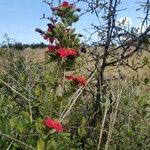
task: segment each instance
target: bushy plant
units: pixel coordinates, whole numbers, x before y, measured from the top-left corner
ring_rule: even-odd
[[[120,149],[150,149],[150,144],[149,138],[150,133],[149,98],[149,93],[141,93],[143,84],[136,81],[129,82],[126,77],[123,82],[119,76],[117,81],[110,80],[107,82],[102,71],[98,66],[101,57],[105,68],[108,64],[106,57],[112,54],[111,51],[107,51],[110,47],[115,49],[117,45],[113,45],[106,39],[107,45],[103,44],[106,53],[98,53],[93,50],[90,56],[96,61],[94,68],[90,70],[88,65],[88,73],[84,70],[88,62],[86,55],[86,47],[80,43],[80,34],[77,34],[72,26],[73,23],[77,22],[79,18],[76,14],[81,10],[73,4],[64,1],[56,7],[51,7],[53,17],[47,17],[50,21],[47,25],[47,30],[36,29],[49,44],[47,48],[45,62],[37,63],[21,56],[19,52],[12,49],[8,45],[5,50],[3,57],[3,63],[0,74],[0,149],[10,149],[15,150],[19,149],[56,150],[62,150],[66,149],[71,150]],[[109,59],[115,64],[118,60],[118,52],[114,60]],[[145,84],[149,88],[149,78],[145,78]],[[128,46],[124,49],[123,54],[128,50]],[[111,20],[112,15],[109,14],[111,17],[104,17]],[[112,12],[111,2],[109,11]],[[97,0],[96,7],[100,6]],[[51,4],[46,1],[45,2],[50,6]],[[90,7],[94,6],[93,1],[92,4]],[[37,46],[33,45],[34,49]],[[105,7],[107,4],[101,6]],[[84,74],[86,72],[86,78]],[[99,78],[101,76],[104,78]]]

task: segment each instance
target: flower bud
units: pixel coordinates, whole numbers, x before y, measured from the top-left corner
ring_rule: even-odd
[[[80,12],[82,10],[80,8],[76,8],[76,11]]]
[[[51,32],[55,27],[56,26],[51,23],[47,24],[48,27],[48,31],[50,31]]]
[[[79,38],[80,37],[84,36],[82,34],[78,34]]]
[[[40,33],[41,34],[45,34],[45,32],[38,28],[36,28],[35,31]]]
[[[50,9],[54,12],[58,10],[60,8],[58,7],[54,7]]]

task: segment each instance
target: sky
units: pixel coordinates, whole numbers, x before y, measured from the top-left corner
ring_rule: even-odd
[[[4,39],[3,37],[5,33],[11,38],[18,42],[27,43],[31,44],[32,43],[36,43],[45,42],[40,35],[36,32],[35,33],[35,28],[40,28],[44,30],[46,30],[48,21],[44,19],[40,19],[43,13],[44,13],[48,16],[50,16],[51,12],[49,6],[44,3],[42,3],[42,0],[0,0],[0,20],[1,18],[0,25],[0,44]],[[122,0],[121,9],[128,8],[127,10],[121,11],[120,16],[119,14],[118,19],[123,19],[121,18],[127,17],[127,20],[130,21],[131,25],[135,25],[137,26],[139,25],[139,21],[136,17],[140,16],[139,12],[135,12],[136,8],[140,5],[134,2],[138,0]],[[88,36],[87,32],[85,32],[85,28],[90,28],[90,23],[95,23],[95,19],[92,15],[88,14],[89,15],[83,16],[81,17],[79,21],[74,27],[76,27],[78,33],[82,33],[83,35]],[[85,4],[81,3],[78,5],[80,6],[82,11],[84,7],[85,9]],[[69,0],[69,3],[73,1]]]

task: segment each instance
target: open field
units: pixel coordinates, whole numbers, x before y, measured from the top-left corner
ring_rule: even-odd
[[[146,77],[150,76],[150,68],[147,66],[143,66],[145,67],[140,68],[136,71],[129,67],[125,66],[126,67],[108,67],[107,71],[106,76],[110,77],[112,76],[116,76],[116,72],[119,69],[122,75],[122,76],[130,78],[138,78],[142,80]],[[47,59],[47,55],[45,54],[46,48],[44,49],[30,49],[28,48],[21,52],[21,55],[25,57],[27,61],[38,62],[43,62]],[[150,57],[150,53],[148,52],[143,53],[145,54],[139,55],[135,55],[131,58],[128,61],[130,65],[136,66],[136,67],[141,65],[143,61],[143,59],[149,59]],[[83,64],[86,64],[85,68],[89,67],[90,68],[92,69],[94,66],[94,60],[92,63],[92,58],[89,57],[88,54],[81,54],[82,59],[81,60]],[[149,65],[150,67],[150,64]]]
[[[4,150],[9,146],[15,148],[12,150],[17,150],[18,147],[29,147],[31,145],[36,148],[38,144],[42,141],[38,136],[42,136],[43,140],[47,136],[49,136],[50,141],[53,141],[52,146],[59,150],[59,146],[65,147],[65,149],[79,150],[83,150],[81,144],[85,142],[85,150],[96,150],[98,138],[102,130],[102,136],[101,147],[104,149],[108,134],[112,134],[110,141],[109,148],[111,150],[130,150],[137,149],[150,150],[150,85],[149,81],[145,83],[145,78],[150,78],[150,69],[148,65],[142,68],[137,72],[125,67],[109,67],[105,74],[106,80],[108,80],[107,86],[108,90],[105,98],[106,103],[102,102],[102,107],[106,106],[107,109],[103,110],[107,114],[102,116],[102,118],[105,122],[103,128],[103,124],[98,118],[96,126],[93,126],[89,123],[94,114],[92,110],[94,100],[93,95],[96,93],[95,88],[95,82],[89,84],[85,89],[71,109],[68,116],[62,121],[65,129],[64,133],[59,134],[59,137],[52,132],[46,133],[47,130],[43,129],[42,123],[45,116],[52,116],[57,119],[62,117],[64,111],[74,99],[70,99],[76,90],[81,89],[65,80],[65,94],[63,95],[59,88],[56,92],[54,81],[57,75],[56,67],[52,64],[46,64],[47,56],[45,53],[46,49],[26,49],[15,54],[13,60],[10,58],[1,56],[0,69],[1,67],[0,84],[0,138],[2,139],[0,142],[0,149]],[[89,54],[81,54],[81,58],[77,59],[77,69],[79,69],[81,74],[88,76],[90,72],[86,69],[93,70],[94,66],[94,61],[90,61],[92,58],[87,55]],[[142,57],[136,55],[128,60],[131,64],[133,63],[137,64],[142,62],[140,60],[145,59],[145,57],[150,58],[150,53],[144,53]],[[69,71],[69,73],[74,73],[74,71]],[[114,120],[115,122],[113,127],[112,125]],[[58,82],[62,83],[62,79]]]

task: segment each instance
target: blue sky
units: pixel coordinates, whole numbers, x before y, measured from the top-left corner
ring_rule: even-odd
[[[42,0],[0,0],[0,17],[1,21],[0,26],[0,44],[3,39],[2,36],[3,38],[4,33],[6,33],[12,38],[19,42],[26,43],[34,43],[45,42],[39,34],[35,32],[35,28],[38,27],[46,30],[47,26],[46,27],[47,20],[40,20],[40,18],[44,12],[47,16],[50,14],[50,10],[48,6],[46,4],[42,3]],[[135,11],[137,4],[135,4],[135,0],[122,0],[122,3],[121,8],[125,8],[128,7],[128,9],[121,12],[121,14],[117,17],[120,18],[125,16],[131,18],[131,23],[136,25],[139,24],[138,19],[134,18],[139,16],[138,11],[136,14]],[[79,32],[85,34],[84,29],[90,27],[90,24],[95,22],[95,18],[90,15],[85,16],[81,17],[79,21],[75,26],[77,28],[77,32]],[[81,3],[81,8],[84,7],[83,3],[82,5]]]

